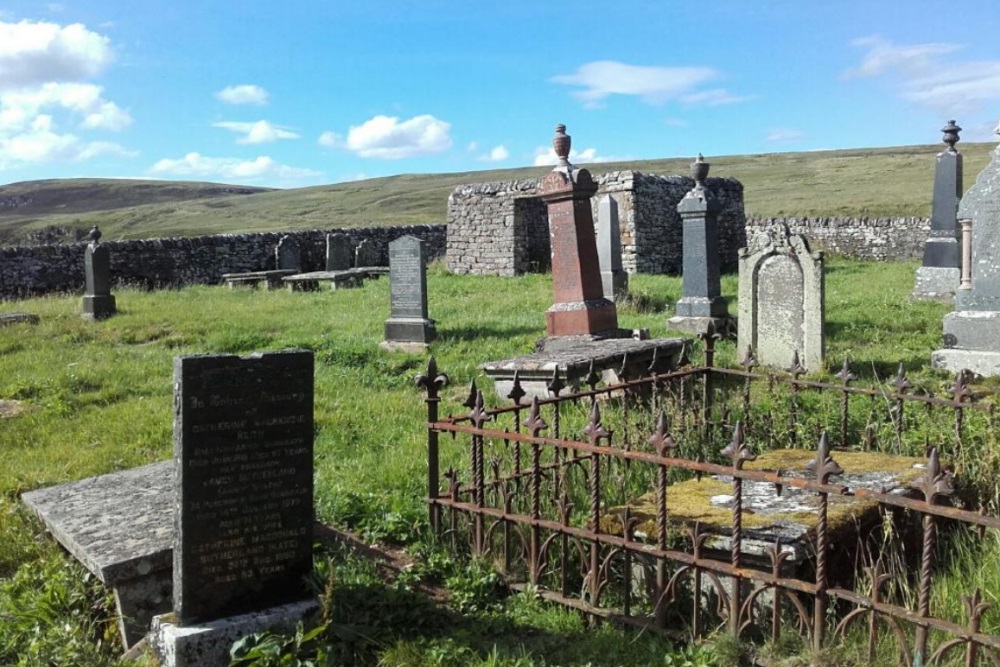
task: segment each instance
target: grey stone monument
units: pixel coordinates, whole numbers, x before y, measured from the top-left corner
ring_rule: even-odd
[[[275,249],[275,268],[278,270],[286,270],[301,271],[301,251],[298,241],[293,237],[286,235],[281,237]]]
[[[91,240],[85,251],[85,293],[82,304],[82,318],[90,320],[102,320],[116,314],[116,301],[110,290],[110,254],[108,248],[100,244],[101,233],[96,224],[89,236]]]
[[[362,240],[356,248],[355,257],[355,267],[359,268],[379,266],[379,262],[380,258],[378,249],[372,240],[367,238]]]
[[[341,233],[335,233],[326,235],[326,246],[325,271],[342,271],[351,269],[352,254],[352,250],[348,236]]]
[[[934,367],[955,371],[966,369],[985,376],[1000,375],[1000,258],[997,251],[1000,246],[1000,145],[991,152],[991,160],[961,201],[957,215],[963,226],[963,258],[960,284],[955,295],[955,310],[945,316],[943,323],[944,335],[944,349],[933,352],[931,361]],[[971,234],[964,233],[967,226],[971,226]]]
[[[710,322],[717,332],[728,332],[731,328],[726,299],[721,296],[720,279],[720,259],[718,249],[718,205],[713,194],[703,186],[710,166],[699,153],[697,160],[691,166],[691,172],[695,182],[694,188],[686,194],[677,207],[683,226],[683,296],[677,303],[675,317],[668,319],[668,327],[693,333],[704,331]]]
[[[436,335],[434,322],[428,318],[425,249],[422,240],[407,235],[396,239],[389,244],[391,316],[385,322],[385,340],[382,347],[389,349],[425,348]]]
[[[604,297],[612,302],[619,302],[628,294],[628,274],[622,269],[622,255],[618,205],[617,201],[610,195],[603,195],[598,203],[597,239],[598,257],[601,273]]]
[[[796,354],[802,367],[809,372],[820,370],[825,358],[825,286],[823,253],[811,253],[804,236],[790,234],[786,225],[780,225],[758,232],[747,247],[739,250],[739,275],[738,354],[742,356],[751,348],[762,365],[785,369],[791,365]]]
[[[935,171],[930,232],[924,248],[923,265],[918,268],[912,299],[934,299],[952,301],[960,279],[960,268],[959,228],[957,214],[963,188],[963,167],[962,156],[955,148],[961,128],[951,119],[943,129],[943,141],[948,148],[938,154]]]

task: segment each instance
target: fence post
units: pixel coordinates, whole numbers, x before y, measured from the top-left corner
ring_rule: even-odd
[[[439,391],[448,384],[447,375],[438,373],[436,362],[433,356],[429,359],[426,374],[418,376],[415,381],[416,385],[426,391],[427,421],[428,494],[429,516],[430,525],[435,536],[440,536],[440,506],[437,501],[440,490],[439,450],[439,434],[433,425],[438,421],[438,405],[440,401]]]

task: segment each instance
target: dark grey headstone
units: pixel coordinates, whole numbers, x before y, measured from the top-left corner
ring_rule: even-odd
[[[365,238],[361,241],[357,247],[356,252],[356,256],[355,267],[359,267],[380,266],[380,253],[375,243],[370,239]]]
[[[275,268],[278,270],[288,270],[301,271],[301,252],[299,244],[297,240],[290,236],[283,236],[279,241],[275,250],[276,264]]]
[[[385,322],[385,340],[395,342],[427,343],[434,337],[434,324],[428,319],[425,254],[424,245],[421,240],[411,236],[403,236],[389,243],[390,275],[390,294],[391,304],[390,319]]]
[[[313,479],[313,354],[308,351],[285,351],[242,358],[230,355],[211,355],[174,358],[175,398],[174,448],[177,477],[176,540],[174,550],[174,607],[181,624],[191,624],[275,606],[307,597],[304,579],[312,569]]]
[[[351,269],[352,254],[352,250],[349,238],[347,235],[339,233],[328,234],[326,238],[326,256],[325,271],[339,271]]]
[[[113,315],[117,312],[115,299],[110,290],[110,254],[108,248],[96,240],[88,244],[85,254],[85,293],[82,306],[82,315],[83,319],[97,320],[104,319]]]
[[[601,270],[604,298],[613,301],[620,301],[628,292],[628,275],[622,268],[621,234],[617,201],[609,195],[605,195],[599,199],[598,208],[597,237],[598,258]]]

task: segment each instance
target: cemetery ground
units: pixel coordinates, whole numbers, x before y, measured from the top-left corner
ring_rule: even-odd
[[[177,355],[305,348],[315,352],[315,426],[316,514],[323,523],[356,533],[366,543],[403,549],[402,567],[391,574],[336,544],[317,541],[315,584],[323,602],[324,629],[316,636],[260,637],[255,664],[514,665],[736,665],[746,648],[719,635],[697,646],[607,625],[589,627],[581,617],[529,594],[506,596],[489,563],[469,563],[432,543],[426,517],[426,407],[412,379],[426,369],[426,358],[379,349],[389,302],[389,280],[377,280],[355,290],[303,292],[240,290],[203,286],[156,292],[117,290],[119,315],[99,324],[80,320],[78,295],[54,296],[1,305],[0,310],[26,310],[40,315],[40,324],[0,328],[0,665],[133,665],[120,660],[110,595],[50,538],[18,501],[24,491],[168,459],[172,452],[172,358]],[[908,301],[916,264],[882,264],[832,259],[827,268],[828,377],[847,356],[863,387],[894,375],[901,361],[913,383],[943,394],[955,378],[929,369],[930,352],[939,346],[944,304]],[[443,392],[442,412],[458,409],[475,377],[491,406],[500,402],[480,376],[479,363],[529,352],[544,333],[543,313],[551,301],[550,275],[504,278],[449,275],[435,264],[428,273],[429,315],[438,322],[438,338],[430,348],[451,382]],[[961,608],[960,594],[978,585],[989,602],[1000,596],[1000,545],[993,536],[981,543],[961,536],[942,541],[948,565],[936,575],[933,605]],[[664,323],[680,296],[680,278],[632,275],[629,300],[619,308],[620,325],[664,335]],[[995,514],[1000,454],[991,435],[951,460],[964,488]],[[800,645],[764,648],[774,654],[838,665],[863,663],[863,642],[812,655]],[[715,363],[729,367],[739,361],[733,342],[720,343]],[[735,313],[736,276],[723,276],[723,292]],[[985,615],[983,631],[996,634],[1000,628],[996,613]],[[452,449],[441,467],[468,465]],[[304,662],[318,645],[330,661]],[[982,393],[997,389],[994,382],[974,385]],[[277,660],[298,652],[303,662]]]

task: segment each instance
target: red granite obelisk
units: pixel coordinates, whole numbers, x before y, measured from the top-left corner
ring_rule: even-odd
[[[548,208],[553,282],[554,304],[545,312],[548,337],[579,335],[590,335],[614,332],[618,328],[615,304],[604,297],[590,200],[598,188],[587,169],[575,169],[569,162],[571,139],[565,132],[565,125],[559,124],[552,144],[560,163],[541,180],[538,195]]]

